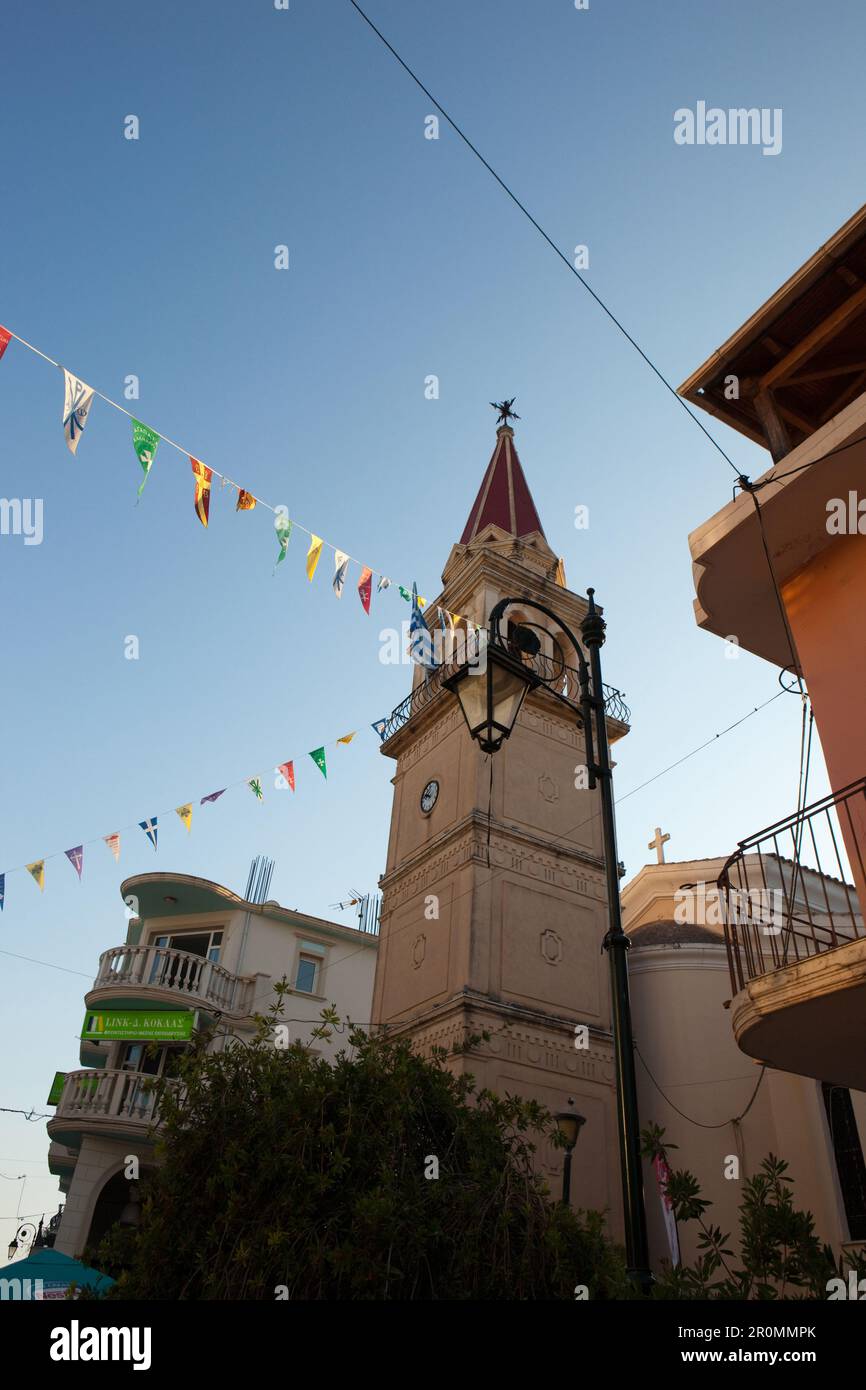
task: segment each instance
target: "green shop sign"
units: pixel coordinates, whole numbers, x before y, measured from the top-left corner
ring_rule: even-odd
[[[55,1074],[46,1103],[56,1106],[59,1102],[61,1098],[63,1087],[66,1077],[66,1073],[58,1071]]]
[[[189,1011],[144,1011],[132,1010],[123,1012],[105,1011],[90,1011],[86,1014],[81,1035],[82,1039],[97,1039],[131,1041],[155,1041],[169,1042],[190,1040],[192,1034],[194,1015]]]

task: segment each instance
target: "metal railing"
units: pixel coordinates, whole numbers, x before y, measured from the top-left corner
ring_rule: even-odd
[[[100,955],[98,973],[92,989],[101,989],[117,986],[132,990],[143,986],[167,991],[186,1003],[199,1002],[219,1010],[241,1014],[246,1013],[249,992],[254,982],[240,979],[218,964],[195,954],[160,946],[124,946],[109,949]]]
[[[386,721],[381,737],[383,742],[397,732],[415,715],[428,706],[443,693],[442,683],[469,657],[477,657],[477,650],[470,641],[457,659],[449,660],[428,675],[392,712]],[[521,660],[558,694],[576,704],[579,698],[579,672],[559,660],[539,653],[531,657],[521,654]],[[603,688],[606,713],[608,717],[625,725],[630,725],[631,713],[621,692],[605,684]]]
[[[858,891],[849,880],[852,868],[860,886],[866,882],[866,776],[739,843],[717,880],[733,993],[743,989],[747,982],[815,955],[830,951],[866,935]]]

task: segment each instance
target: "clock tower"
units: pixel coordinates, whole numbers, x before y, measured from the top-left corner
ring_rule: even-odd
[[[478,1086],[536,1099],[554,1113],[572,1109],[585,1118],[573,1160],[571,1191],[574,1206],[606,1210],[614,1236],[623,1235],[608,964],[601,945],[608,926],[599,791],[587,788],[583,734],[576,714],[542,686],[527,693],[511,736],[494,755],[484,754],[469,733],[456,698],[441,686],[441,674],[414,667],[413,691],[387,722],[381,752],[395,761],[394,796],[381,913],[380,944],[372,1013],[373,1023],[410,1037],[419,1050],[462,1044],[469,1035],[490,1035],[448,1061],[452,1070],[474,1074]],[[564,567],[548,544],[515,448],[513,430],[507,422],[498,427],[495,447],[459,543],[454,546],[443,571],[443,593],[425,609],[432,628],[438,608],[484,628],[493,605],[506,596],[535,600],[556,612],[577,633],[589,603],[565,587]],[[536,660],[562,693],[576,700],[576,655],[554,623],[538,628],[533,610],[514,604],[506,613],[502,631],[529,626],[541,644]],[[610,742],[628,733],[628,712],[616,691],[606,691]],[[538,1146],[537,1165],[559,1197],[563,1151]]]

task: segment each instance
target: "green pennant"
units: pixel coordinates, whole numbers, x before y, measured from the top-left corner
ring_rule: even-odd
[[[293,527],[292,521],[281,512],[277,512],[274,523],[280,548],[276,563],[282,562],[286,555],[289,542]]]
[[[157,433],[134,418],[132,422],[133,434],[133,445],[144,473],[143,479],[138,490],[138,495],[140,499],[155,457],[160,437]]]
[[[308,754],[313,760],[320,770],[325,778],[327,778],[326,759],[324,746],[318,749],[313,751]]]
[[[398,585],[398,589],[401,596],[406,602],[411,602],[411,593],[401,585]]]

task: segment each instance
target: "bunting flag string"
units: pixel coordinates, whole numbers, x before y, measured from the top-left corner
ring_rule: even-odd
[[[229,486],[236,491],[236,511],[251,511],[259,504],[275,514],[279,548],[276,565],[285,557],[292,528],[298,528],[311,538],[306,558],[307,578],[312,581],[324,545],[335,552],[334,588],[337,598],[341,596],[349,564],[358,564],[361,570],[358,590],[365,613],[369,614],[373,577],[377,578],[377,594],[391,587],[391,579],[366,565],[309,530],[298,522],[285,517],[285,508],[272,506],[215,468],[204,464],[186,448],[137,419],[122,405],[97,389],[88,385],[45,352],[0,324],[0,360],[13,339],[29,351],[64,373],[65,399],[63,417],[64,433],[69,449],[75,454],[94,399],[98,398],[128,418],[132,425],[133,447],[144,475],[136,493],[140,499],[154,463],[159,444],[163,443],[189,458],[195,477],[195,511],[202,525],[208,527],[212,476],[218,478],[222,487]],[[412,601],[411,590],[398,584],[398,592],[407,603]],[[419,596],[418,603],[422,609],[427,601]],[[454,614],[455,621],[469,621]]]
[[[44,891],[46,861],[62,855],[69,861],[81,881],[83,872],[84,851],[87,845],[101,841],[111,852],[116,863],[120,860],[121,831],[98,837],[56,854],[46,855],[35,861],[17,867],[31,874],[40,891]],[[328,779],[326,751],[329,746],[348,746],[355,740],[358,730],[353,730],[311,751],[309,755],[324,778]],[[232,786],[244,785],[250,789],[258,801],[264,800],[263,776],[257,775],[226,786],[200,798],[199,804],[215,803]],[[275,782],[275,787],[286,786],[294,793],[296,789],[295,760],[285,760],[275,766],[274,770],[280,780]],[[153,815],[135,823],[154,848],[154,852],[158,850],[158,835],[159,815]],[[194,802],[188,801],[174,807],[174,812],[190,834]],[[0,913],[5,909],[6,881],[8,874],[17,870],[7,870],[0,874]],[[371,726],[383,740],[386,721],[382,719]]]

